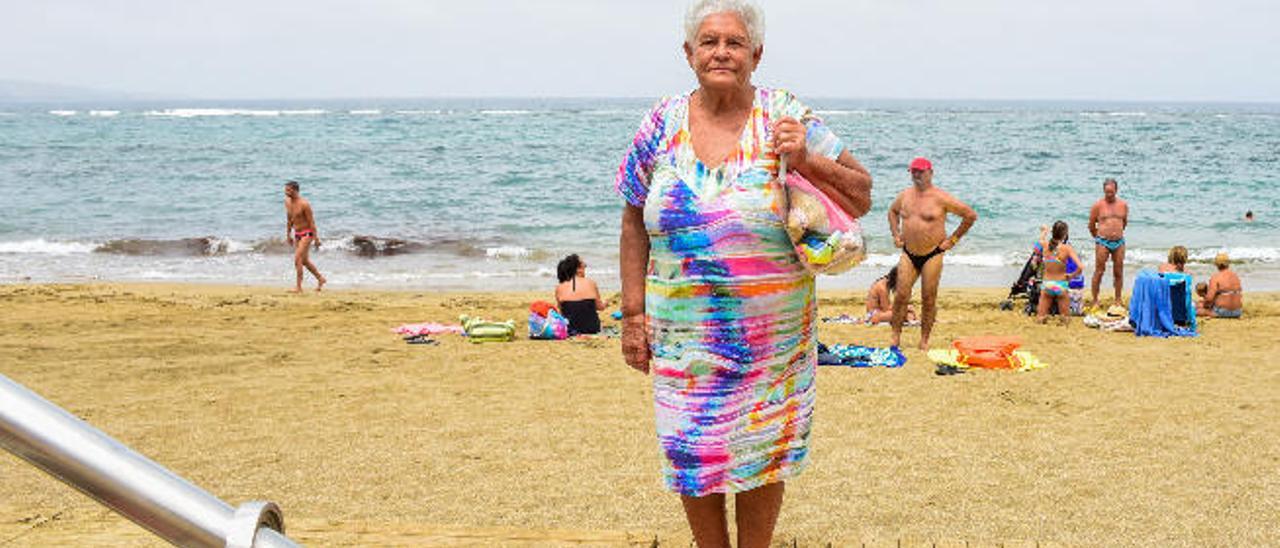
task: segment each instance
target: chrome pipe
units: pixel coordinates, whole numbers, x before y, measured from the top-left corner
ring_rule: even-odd
[[[216,548],[291,547],[299,546],[283,534],[283,519],[279,508],[271,502],[251,502],[235,508],[142,455],[7,377],[0,374],[0,446],[96,500],[174,545]]]

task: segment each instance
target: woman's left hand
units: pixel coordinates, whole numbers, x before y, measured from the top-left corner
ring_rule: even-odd
[[[773,123],[772,145],[776,154],[787,162],[789,169],[797,169],[805,164],[807,160],[807,129],[804,124],[792,117],[784,117]]]

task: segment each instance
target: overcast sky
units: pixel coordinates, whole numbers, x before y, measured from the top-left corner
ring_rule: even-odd
[[[694,84],[680,49],[685,0],[263,0],[171,1],[111,0],[0,0],[0,78],[199,98],[297,98],[481,96],[606,96],[651,97],[681,92]],[[765,56],[755,82],[786,87],[803,96],[866,98],[1043,99],[1280,101],[1280,0],[764,0],[767,25]]]

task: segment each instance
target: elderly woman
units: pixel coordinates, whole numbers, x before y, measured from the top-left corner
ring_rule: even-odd
[[[1229,318],[1241,318],[1243,310],[1243,290],[1242,283],[1238,275],[1230,269],[1230,259],[1226,253],[1220,253],[1215,256],[1214,264],[1218,271],[1211,276],[1199,313],[1208,317]]]
[[[735,494],[738,546],[767,546],[781,506],[784,482],[805,468],[815,392],[814,281],[800,261],[784,229],[785,192],[776,175],[780,158],[856,218],[870,207],[871,177],[829,129],[797,98],[786,91],[754,87],[750,78],[762,58],[763,16],[749,1],[705,0],[692,5],[686,18],[684,53],[699,85],[690,93],[662,100],[646,115],[617,173],[616,187],[625,200],[620,246],[623,299],[623,355],[628,366],[653,375],[657,427],[667,487],[679,494],[698,546],[729,546],[725,495]]]

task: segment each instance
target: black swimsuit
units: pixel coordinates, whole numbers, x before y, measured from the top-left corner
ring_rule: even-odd
[[[932,258],[945,252],[938,247],[924,255],[915,255],[908,251],[904,247],[903,252],[908,258],[914,266],[917,272],[921,272],[924,265]]]
[[[600,332],[600,322],[597,312],[595,299],[582,299],[571,301],[560,301],[562,315],[568,320],[570,333],[595,334]],[[576,278],[571,283],[576,291]]]

